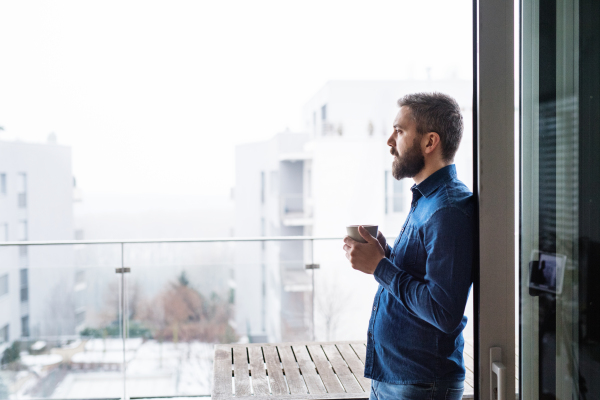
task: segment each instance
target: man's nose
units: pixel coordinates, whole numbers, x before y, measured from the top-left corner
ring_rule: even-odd
[[[392,135],[391,134],[387,141],[387,145],[391,147],[394,147],[395,145],[393,138],[393,132]]]

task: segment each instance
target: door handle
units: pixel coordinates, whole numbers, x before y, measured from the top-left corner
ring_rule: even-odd
[[[506,382],[506,368],[502,361],[502,352],[500,347],[490,347],[490,400],[506,400],[505,392]],[[494,387],[494,374],[496,374],[497,378],[496,382],[498,383]]]

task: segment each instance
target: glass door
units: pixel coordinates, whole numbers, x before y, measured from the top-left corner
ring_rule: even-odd
[[[600,261],[600,127],[600,3],[593,0],[524,0],[522,4],[522,58],[521,125],[520,268],[519,276],[520,296],[520,386],[522,399],[600,399]]]

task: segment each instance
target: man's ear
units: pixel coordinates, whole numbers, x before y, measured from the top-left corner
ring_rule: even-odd
[[[433,152],[439,146],[441,146],[440,142],[441,140],[439,134],[436,132],[429,132],[425,134],[424,135],[423,140],[424,148],[424,152],[425,154],[429,154]]]

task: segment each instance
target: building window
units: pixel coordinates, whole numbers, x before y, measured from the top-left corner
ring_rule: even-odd
[[[8,274],[3,274],[5,275],[0,276],[0,296],[2,296],[8,293],[9,289],[9,287]]]
[[[20,208],[27,208],[27,173],[18,173],[17,178],[17,184],[18,206]]]
[[[384,209],[385,214],[389,214],[389,201],[388,192],[389,194],[388,186],[390,171],[385,171],[384,174],[384,203],[385,201]]]
[[[393,182],[393,212],[398,213],[403,211],[404,207],[404,199],[405,195],[404,188],[404,182],[407,180],[396,180],[394,177]]]
[[[18,234],[17,239],[20,241],[27,241],[28,239],[28,224],[27,220],[20,220],[18,224]]]
[[[9,324],[7,324],[1,328],[0,329],[0,343],[5,343],[9,342]]]
[[[20,301],[23,302],[27,302],[28,300],[28,269],[21,269],[20,272]]]
[[[2,223],[4,224],[0,224],[0,240],[4,241],[8,241],[9,239],[8,223]]]
[[[29,337],[30,333],[29,328],[29,316],[23,316],[21,319],[21,328],[22,328],[21,332],[21,336],[24,337]]]
[[[385,213],[387,214],[404,212],[407,204],[406,200],[407,192],[409,189],[409,182],[407,179],[397,180],[392,176],[391,171],[385,171],[385,179],[384,183],[385,191]]]
[[[260,236],[262,236],[262,237],[266,236],[266,221],[264,217],[261,217],[260,224]],[[265,241],[261,241],[261,247],[263,251],[264,249],[265,251],[266,243]]]
[[[261,204],[264,204],[265,202],[265,191],[266,187],[265,176],[265,172],[263,171],[261,171],[261,178],[260,176],[261,184]]]
[[[0,173],[0,194],[5,195],[7,192],[7,188],[6,173]]]
[[[321,108],[321,119],[322,121],[326,121],[327,119],[327,104],[324,104]]]

